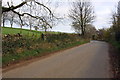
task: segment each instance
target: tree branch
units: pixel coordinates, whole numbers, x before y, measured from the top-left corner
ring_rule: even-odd
[[[49,23],[47,23],[47,21],[45,19],[38,16],[34,16],[28,13],[24,13],[20,14],[20,13],[13,10],[14,13],[18,15],[22,23],[24,22],[22,21],[21,16],[27,15],[33,18],[41,20],[41,21],[46,23],[47,25],[51,27]]]
[[[9,7],[2,7],[2,14],[3,12],[7,12],[13,10],[14,10],[21,7],[27,3],[28,2],[23,1],[25,2],[20,3],[19,5],[15,6],[12,5],[12,6],[8,8]]]

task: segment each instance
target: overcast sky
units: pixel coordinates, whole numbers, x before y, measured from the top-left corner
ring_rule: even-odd
[[[95,22],[92,24],[97,28],[95,29],[105,28],[109,28],[111,24],[110,23],[111,20],[110,19],[113,11],[115,11],[117,4],[117,2],[120,0],[91,0],[92,4],[94,7],[94,9],[96,17]],[[76,1],[74,0],[50,0],[53,1],[58,2],[59,5],[57,9],[56,8],[56,13],[58,13],[60,15],[65,17],[65,19],[61,24],[60,22],[57,26],[53,27],[52,31],[56,31],[67,32],[74,32],[70,25],[71,23],[68,18],[67,16],[68,16],[69,11],[70,7],[70,3],[73,1]],[[14,4],[19,4],[21,0],[13,0],[14,2]],[[12,1],[10,0],[1,0],[3,1],[3,5],[5,5],[7,1]]]

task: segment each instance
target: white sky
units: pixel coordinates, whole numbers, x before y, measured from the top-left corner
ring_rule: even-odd
[[[94,9],[96,17],[95,22],[92,24],[97,28],[95,29],[106,28],[110,27],[111,23],[110,25],[111,18],[110,20],[113,11],[115,11],[117,4],[117,2],[120,0],[91,0],[94,7]],[[50,0],[53,1],[59,2],[59,6],[56,10],[56,12],[60,15],[65,17],[65,21],[64,19],[63,22],[58,24],[57,26],[53,27],[52,31],[56,31],[67,32],[74,32],[71,27],[70,24],[71,22],[69,21],[67,16],[70,8],[70,2],[74,1],[76,0]],[[21,0],[13,0],[14,2],[14,4],[19,4]],[[5,5],[7,1],[12,1],[10,0],[3,0],[3,5]]]

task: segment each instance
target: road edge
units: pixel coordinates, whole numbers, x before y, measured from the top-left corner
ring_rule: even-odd
[[[91,43],[89,42],[87,43],[86,43],[74,46],[70,47],[60,50],[53,52],[51,52],[47,54],[42,56],[38,56],[24,61],[21,61],[15,64],[13,64],[7,67],[3,68],[2,69],[2,73],[3,73],[16,68],[28,65],[36,61],[41,60],[45,58],[49,57],[53,55],[64,51],[67,50],[74,48],[78,48],[77,47],[85,45]]]

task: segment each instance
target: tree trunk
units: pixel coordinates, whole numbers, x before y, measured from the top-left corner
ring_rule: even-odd
[[[13,16],[11,22],[10,20],[11,27],[12,29],[13,23]]]
[[[22,33],[22,24],[21,27],[20,33]]]
[[[5,27],[5,20],[3,18],[3,27]]]
[[[84,32],[84,36],[86,33],[86,29],[85,31],[86,25],[84,25],[84,30],[83,28]]]
[[[30,22],[30,32],[32,28],[32,27]]]
[[[81,23],[81,31],[82,31],[82,36],[84,36],[84,27],[83,24]],[[82,21],[81,21],[82,22]]]
[[[47,28],[45,26],[45,34],[47,32]]]
[[[47,32],[47,29],[45,29],[45,32]]]
[[[31,25],[30,27],[30,32],[31,30]]]
[[[11,29],[13,25],[11,22]]]
[[[1,22],[2,10],[2,0],[0,0],[0,58],[2,59],[2,31],[1,26]],[[0,67],[2,67],[2,61],[1,59],[0,62]],[[1,74],[1,73],[0,72],[0,74]]]
[[[82,36],[84,36],[84,29],[82,27]]]

